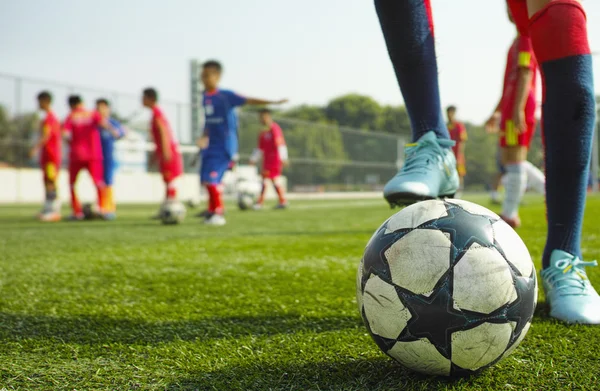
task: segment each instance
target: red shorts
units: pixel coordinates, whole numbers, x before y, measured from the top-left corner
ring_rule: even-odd
[[[93,181],[96,186],[103,184],[103,160],[89,160],[87,161],[71,161],[69,164],[69,181],[71,185],[75,184],[77,177],[79,173],[82,169],[87,169]]]
[[[41,161],[40,164],[43,174],[44,182],[50,182],[55,183],[58,177],[60,166],[60,162],[49,160],[47,161]]]
[[[281,164],[277,165],[263,166],[262,175],[263,179],[274,179],[282,175],[282,168]]]
[[[171,159],[167,163],[160,156],[159,159],[160,162],[159,166],[164,182],[168,183],[172,181],[183,174],[183,165],[182,156],[178,153],[172,153]]]
[[[523,146],[529,148],[535,132],[536,127],[536,123],[528,124],[526,131],[520,134],[515,131],[512,120],[507,120],[502,124],[501,129],[500,146],[502,147]]]

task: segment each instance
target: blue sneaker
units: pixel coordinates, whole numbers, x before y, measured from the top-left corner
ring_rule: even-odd
[[[448,197],[453,197],[459,188],[459,178],[456,166],[456,160],[451,147],[455,144],[453,140],[443,139],[438,139],[432,130],[424,135],[415,143],[406,145],[405,156],[405,163],[396,176],[387,183],[384,189],[384,196],[391,206],[409,204],[423,200]]]
[[[597,266],[597,261],[585,262],[570,254],[557,249],[552,252],[549,267],[541,271],[543,286],[546,296],[546,301],[550,309],[550,316],[568,323],[591,324],[600,324],[600,297],[591,284],[585,272],[585,266]]]

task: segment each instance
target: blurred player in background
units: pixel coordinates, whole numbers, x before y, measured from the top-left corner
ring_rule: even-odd
[[[60,121],[51,108],[52,101],[52,97],[50,93],[46,91],[42,91],[37,95],[38,104],[40,110],[44,111],[45,115],[40,127],[40,137],[38,143],[30,150],[30,156],[33,157],[39,154],[40,167],[42,168],[45,191],[45,204],[39,216],[40,220],[45,221],[59,221],[61,217],[60,212],[60,203],[57,197],[57,179],[61,164],[61,156],[62,142]]]
[[[498,128],[495,122],[500,121],[500,145],[501,162],[504,169],[505,196],[502,205],[501,217],[513,228],[518,228],[521,224],[518,212],[519,205],[527,187],[527,153],[536,128],[536,121],[535,117],[537,92],[536,88],[538,68],[530,37],[518,33],[508,52],[503,91],[500,101],[491,117],[485,124],[488,129]],[[508,12],[509,20],[515,23],[509,8]]]
[[[80,171],[85,168],[90,175],[97,190],[99,211],[102,215],[106,207],[106,197],[105,192],[106,186],[104,182],[102,149],[99,128],[107,128],[116,135],[118,131],[96,111],[88,110],[84,107],[81,97],[77,95],[71,95],[68,99],[68,103],[71,110],[63,125],[65,136],[70,144],[69,171],[69,178],[71,197],[71,201],[73,213],[69,220],[76,221],[83,220],[84,216],[82,207],[75,190],[76,181]]]
[[[262,209],[268,182],[271,181],[278,195],[279,202],[275,209],[284,209],[288,206],[285,197],[285,190],[280,182],[282,170],[288,163],[288,152],[284,137],[281,128],[272,118],[270,110],[265,108],[259,111],[260,122],[267,127],[259,134],[258,147],[254,152],[250,160],[250,164],[257,164],[258,160],[262,158],[262,168],[261,172],[262,180],[262,190],[254,209],[258,210]]]
[[[154,158],[157,162],[166,187],[165,199],[165,203],[175,202],[177,198],[177,187],[176,181],[183,173],[183,162],[178,143],[174,136],[166,117],[161,109],[158,105],[158,92],[153,88],[148,88],[143,90],[142,102],[144,107],[149,108],[152,112],[152,117],[150,127],[153,140],[156,146]],[[160,212],[159,214],[153,218],[160,218]]]
[[[545,144],[546,194],[548,228],[541,275],[547,304],[550,308],[550,316],[569,323],[600,324],[600,298],[586,276],[585,266],[597,266],[596,262],[582,262],[581,241],[587,182],[596,112],[591,53],[588,38],[586,14],[579,0],[507,0],[520,35],[529,38],[542,73],[543,91],[543,124]],[[414,142],[406,150],[405,164],[399,172],[384,188],[384,197],[393,205],[429,198],[443,197],[455,193],[458,187],[458,178],[448,133],[442,117],[440,100],[433,20],[430,0],[374,0],[387,47],[411,122]],[[512,128],[525,132],[527,125],[524,110],[513,111]],[[519,131],[507,135],[508,141],[519,145]],[[524,87],[529,83],[518,83]]]
[[[459,178],[459,191],[464,191],[464,178],[467,172],[466,169],[465,146],[468,137],[466,128],[464,124],[456,119],[457,108],[454,106],[449,106],[446,111],[447,117],[447,123],[450,139],[456,143],[452,148],[456,158],[457,170]]]
[[[281,104],[287,102],[287,100],[272,101],[260,99],[243,97],[229,90],[219,89],[219,84],[223,69],[221,64],[217,61],[212,60],[204,63],[202,68],[201,79],[205,89],[203,96],[203,103],[205,114],[205,128],[204,133],[198,144],[201,149],[201,183],[206,187],[209,198],[205,223],[211,225],[224,225],[225,223],[221,184],[224,173],[230,166],[238,152],[238,123],[235,108],[246,104],[251,105]]]
[[[100,128],[100,132],[103,160],[103,178],[106,186],[105,191],[105,207],[103,211],[103,217],[107,220],[114,220],[116,217],[116,205],[113,192],[114,174],[116,167],[116,162],[114,156],[114,141],[125,136],[125,131],[121,124],[115,118],[111,117],[110,103],[107,99],[101,98],[96,101],[96,110],[104,120],[109,122],[114,129]]]

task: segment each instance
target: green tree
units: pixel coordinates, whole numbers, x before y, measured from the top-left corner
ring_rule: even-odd
[[[474,190],[481,190],[491,183],[497,171],[496,159],[498,151],[498,135],[491,135],[486,132],[483,126],[479,126],[468,123],[465,123],[468,134],[468,138],[465,148],[465,153],[467,170],[467,174],[465,178],[465,185]]]
[[[318,106],[308,105],[301,105],[280,113],[281,117],[300,120],[312,122],[323,123],[329,123],[328,119],[324,109]]]
[[[28,164],[31,160],[28,155],[32,139],[33,139],[39,125],[39,118],[37,113],[26,113],[12,118],[4,107],[0,106],[0,163],[16,166],[23,166]]]
[[[328,119],[337,123],[341,126],[350,127],[355,129],[372,130],[376,130],[379,124],[379,119],[382,112],[381,106],[373,99],[367,96],[355,94],[349,94],[334,99],[326,106],[325,113]]]
[[[406,138],[410,139],[411,131],[410,119],[404,106],[393,106],[387,105],[382,108],[381,114],[379,119],[377,128],[384,132],[390,133],[406,137]]]

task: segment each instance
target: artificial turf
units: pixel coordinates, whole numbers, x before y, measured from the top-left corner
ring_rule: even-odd
[[[600,390],[600,327],[566,326],[548,318],[542,293],[532,328],[523,343],[512,356],[474,377],[459,379],[430,378],[406,371],[380,352],[362,324],[355,301],[355,273],[365,245],[372,233],[393,212],[380,200],[294,202],[288,211],[242,212],[230,207],[226,227],[207,227],[191,216],[179,226],[163,226],[149,218],[156,206],[121,206],[118,221],[42,224],[32,218],[38,208],[31,206],[0,206],[0,389],[39,390],[488,390]],[[542,198],[530,197],[520,212],[525,225],[519,231],[538,266],[545,239],[545,218]],[[600,259],[600,198],[592,195],[588,202],[583,241],[585,259]],[[600,268],[589,268],[590,279],[600,288]],[[469,198],[488,207],[487,197]]]

